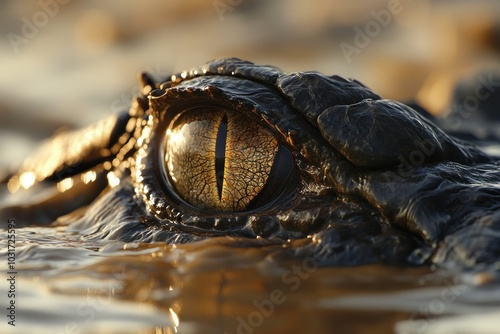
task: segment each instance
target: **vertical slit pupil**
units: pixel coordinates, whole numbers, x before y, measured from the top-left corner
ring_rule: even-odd
[[[217,134],[215,152],[215,160],[216,158],[215,167],[216,177],[219,200],[221,200],[222,196],[222,192],[224,176],[224,170],[226,149],[227,127],[227,117],[228,116],[224,115],[219,126]]]

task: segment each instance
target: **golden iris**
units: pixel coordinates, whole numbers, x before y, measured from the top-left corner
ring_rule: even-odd
[[[165,151],[164,160],[168,176],[171,184],[175,190],[185,201],[198,208],[218,211],[235,212],[248,210],[253,200],[263,191],[273,167],[274,161],[280,145],[276,138],[256,122],[236,112],[222,108],[199,108],[186,111],[175,117],[170,124],[167,130],[164,143]]]

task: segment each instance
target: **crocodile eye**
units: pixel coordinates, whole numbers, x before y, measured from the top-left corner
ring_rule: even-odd
[[[164,164],[167,183],[171,190],[189,204],[203,210],[238,212],[256,209],[272,201],[282,193],[294,167],[293,159],[290,152],[278,142],[274,135],[249,118],[231,110],[220,108],[198,108],[186,111],[175,117],[167,128],[164,141]]]

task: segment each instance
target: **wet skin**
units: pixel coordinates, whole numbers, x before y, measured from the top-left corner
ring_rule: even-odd
[[[185,243],[218,236],[241,237],[227,242],[239,247],[284,244],[280,256],[312,257],[318,265],[354,265],[377,262],[392,264],[436,264],[457,269],[495,263],[500,255],[500,175],[498,159],[487,155],[473,145],[449,136],[431,121],[410,107],[397,101],[385,100],[357,81],[311,72],[287,73],[270,66],[260,66],[234,58],[217,60],[158,82],[146,74],[140,76],[142,94],[133,101],[130,111],[109,118],[86,129],[58,134],[44,143],[17,171],[3,180],[11,192],[26,198],[21,205],[4,206],[0,212],[1,217],[16,217],[19,225],[64,223],[87,238],[147,242]],[[27,199],[26,193],[39,193],[43,190],[47,196]]]

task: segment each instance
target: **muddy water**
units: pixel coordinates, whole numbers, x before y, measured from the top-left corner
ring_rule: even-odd
[[[355,28],[363,29],[374,19],[370,11],[385,9],[389,1],[380,0],[353,4],[339,1],[253,1],[232,7],[220,17],[212,1],[123,1],[114,3],[92,0],[68,2],[15,51],[7,38],[0,39],[0,166],[9,166],[21,160],[44,138],[60,127],[77,127],[91,123],[111,113],[126,110],[136,90],[135,72],[146,70],[159,77],[194,66],[218,56],[234,56],[279,66],[288,71],[314,70],[357,78],[386,98],[417,101],[436,114],[447,113],[453,88],[458,79],[479,69],[499,65],[500,2],[495,0],[449,1],[401,1],[401,12],[391,17],[391,24],[347,60],[339,47],[342,42],[354,44]],[[62,226],[45,228],[16,228],[15,275],[16,327],[10,326],[6,317],[9,300],[7,249],[8,232],[0,229],[0,333],[394,333],[500,333],[500,282],[494,268],[467,273],[421,268],[371,266],[336,268],[316,268],[313,261],[286,259],[275,256],[281,246],[265,243],[250,246],[242,239],[238,248],[218,239],[183,246],[89,241],[77,232]],[[0,31],[3,37],[12,32],[22,35],[23,17],[30,21],[43,9],[37,1],[28,2],[0,1]],[[0,193],[0,205],[6,194]]]
[[[9,326],[4,319],[0,325],[0,333],[323,333],[459,333],[456,329],[433,319],[493,314],[486,320],[487,328],[481,331],[474,325],[472,333],[497,333],[500,327],[499,319],[500,292],[492,273],[459,274],[426,268],[399,268],[374,265],[342,268],[317,268],[313,260],[281,259],[273,255],[282,245],[266,244],[249,247],[241,240],[242,247],[229,246],[226,239],[217,239],[186,245],[170,246],[163,243],[147,244],[115,242],[111,243],[87,242],[75,232],[66,232],[64,227],[56,228],[21,228],[16,230],[16,327]],[[6,232],[1,232],[1,257],[6,258]],[[445,326],[449,331],[433,331],[436,325]],[[6,286],[2,283],[2,299],[7,295]],[[477,320],[473,318],[467,323],[471,326]]]

